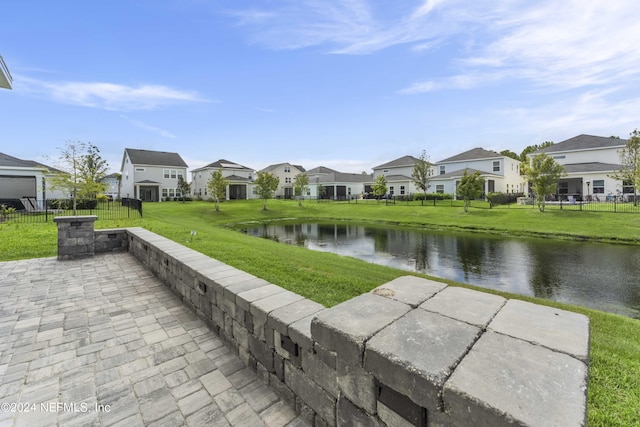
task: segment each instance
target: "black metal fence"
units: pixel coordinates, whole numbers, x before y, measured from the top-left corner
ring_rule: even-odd
[[[40,223],[52,221],[55,216],[73,216],[73,201],[68,199],[62,199],[39,201],[34,198],[23,198],[19,200],[0,200],[0,222]],[[112,220],[142,217],[142,201],[138,199],[125,198],[118,201],[103,201],[95,199],[85,199],[76,201],[76,215],[80,216],[89,215],[95,215],[100,220]]]
[[[632,198],[604,198],[599,201],[594,200],[586,201],[565,200],[545,202],[545,210],[579,211],[592,212],[629,213],[640,213],[640,201]],[[465,201],[452,198],[435,198],[424,200],[415,198],[410,196],[390,196],[377,199],[371,199],[353,198],[345,200],[317,199],[319,203],[377,204],[408,206],[443,207],[463,207]],[[475,209],[538,209],[537,200],[520,198],[516,203],[516,198],[507,202],[490,198],[492,200],[480,199],[471,201],[470,206]]]

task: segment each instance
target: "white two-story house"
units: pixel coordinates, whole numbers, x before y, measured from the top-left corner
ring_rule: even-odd
[[[602,137],[582,134],[555,144],[530,154],[529,158],[542,153],[546,154],[564,167],[566,174],[558,183],[558,197],[564,200],[572,197],[578,200],[595,200],[603,201],[614,196],[634,194],[634,189],[631,183],[623,182],[612,177],[615,172],[621,169],[620,158],[621,150],[627,145],[627,140],[609,137]]]
[[[229,181],[226,191],[226,200],[248,199],[253,197],[253,193],[252,188],[255,177],[255,170],[224,159],[220,159],[201,168],[196,169],[192,171],[191,190],[192,194],[195,198],[206,199],[211,199],[208,183],[212,173],[218,170],[222,170],[222,174],[225,179]]]
[[[485,181],[484,194],[495,192],[504,193],[522,193],[525,187],[523,178],[520,174],[520,166],[521,162],[512,158],[499,153],[481,148],[475,148],[437,162],[434,164],[435,171],[430,181],[431,185],[430,192],[455,194],[458,185],[466,170],[469,175],[478,170]]]
[[[387,185],[389,195],[396,196],[403,196],[419,192],[412,177],[415,164],[420,160],[412,156],[407,155],[383,164],[373,167],[373,174],[371,184],[381,175],[384,175]]]
[[[121,168],[121,184],[120,197],[140,199],[144,201],[162,201],[181,197],[178,187],[178,178],[187,179],[187,165],[181,157],[176,153],[125,148]]]
[[[284,198],[289,199],[294,197],[293,186],[294,182],[297,175],[305,172],[305,168],[299,165],[293,165],[289,163],[281,163],[268,166],[259,172],[267,172],[279,178],[279,185],[277,190],[274,195],[277,198]],[[255,194],[254,197],[258,197]]]

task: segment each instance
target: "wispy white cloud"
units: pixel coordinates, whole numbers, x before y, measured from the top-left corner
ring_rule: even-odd
[[[120,117],[128,122],[134,126],[139,128],[145,130],[155,133],[163,137],[168,138],[172,138],[170,139],[176,138],[176,135],[164,129],[152,126],[137,120],[132,119],[124,115],[120,115]]]
[[[100,82],[56,82],[40,80],[21,75],[16,86],[16,91],[32,92],[47,96],[58,102],[89,107],[123,111],[144,110],[152,110],[164,106],[178,103],[201,102],[212,102],[200,97],[196,92],[179,90],[160,85],[149,85],[129,86],[120,84]]]
[[[467,89],[507,79],[518,79],[530,82],[543,89],[562,90],[572,88],[601,85],[640,77],[640,45],[637,41],[637,20],[639,16],[637,2],[630,0],[609,1],[605,0],[568,0],[561,2],[554,0],[480,0],[473,2],[461,0],[418,0],[388,3],[365,0],[285,0],[267,9],[251,9],[232,12],[238,24],[249,30],[255,42],[273,49],[296,49],[316,46],[336,54],[371,54],[392,46],[406,44],[414,53],[428,55],[443,43],[447,43],[454,54],[445,58],[450,74],[436,78],[429,77],[425,68],[425,79],[411,84],[398,92],[410,94],[447,89]]]
[[[271,7],[269,11],[253,9],[236,11],[229,13],[237,18],[238,24],[249,27],[254,33],[253,42],[275,49],[296,49],[314,46],[325,46],[328,52],[339,54],[367,54],[398,44],[421,42],[420,47],[424,49],[435,44],[447,31],[448,27],[436,22],[429,23],[430,16],[441,4],[442,0],[426,0],[415,2],[411,8],[394,2],[392,7],[378,10],[367,0],[290,0],[281,2],[279,7]]]
[[[550,90],[562,90],[620,83],[631,78],[637,81],[640,75],[640,46],[637,42],[637,5],[634,1],[622,0],[614,2],[601,0],[588,2],[572,0],[561,2],[551,0],[532,2],[519,1],[477,2],[470,8],[463,9],[454,3],[443,7],[441,15],[457,21],[456,28],[471,28],[467,35],[464,31],[454,35],[463,40],[469,48],[463,50],[451,63],[451,67],[457,74],[438,79],[429,78],[412,84],[398,92],[408,94],[444,89],[470,88],[505,79],[519,79],[530,82],[540,88]],[[469,86],[459,84],[469,75]]]

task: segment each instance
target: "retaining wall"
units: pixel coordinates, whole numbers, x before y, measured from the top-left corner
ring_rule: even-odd
[[[126,247],[154,274],[181,297],[183,302],[209,325],[275,391],[314,426],[495,426],[504,425],[549,426],[581,426],[586,424],[589,351],[589,319],[579,314],[456,287],[412,276],[401,277],[339,305],[329,308],[141,228],[99,232],[111,241],[106,250]],[[115,244],[119,238],[128,241]]]

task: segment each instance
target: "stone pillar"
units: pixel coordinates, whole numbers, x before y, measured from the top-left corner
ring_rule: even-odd
[[[63,217],[55,217],[54,220],[58,225],[58,260],[66,260],[93,257],[95,250],[94,222],[97,220],[97,216],[65,216]]]

